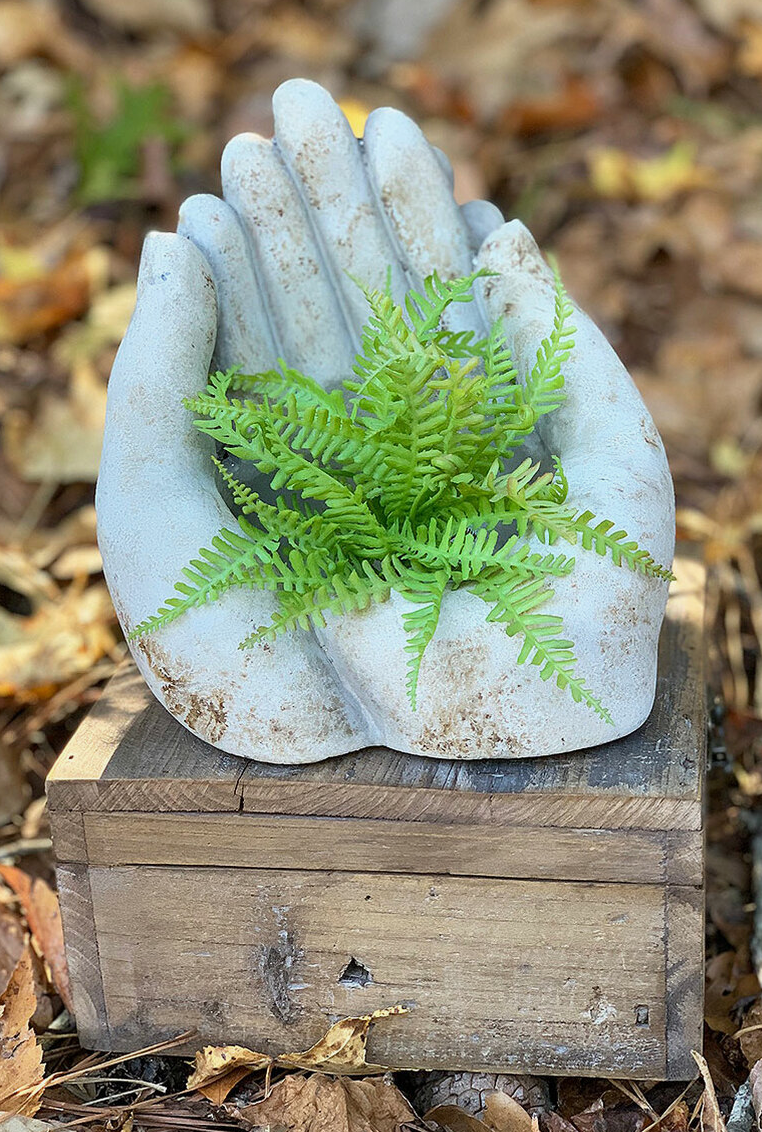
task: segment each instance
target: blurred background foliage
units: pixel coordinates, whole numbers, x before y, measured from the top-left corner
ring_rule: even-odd
[[[486,196],[530,225],[541,245],[556,252],[570,292],[599,322],[634,374],[667,444],[678,494],[680,535],[701,543],[709,566],[710,679],[728,707],[727,738],[738,777],[713,818],[717,843],[712,940],[723,959],[715,974],[715,1033],[733,1031],[732,1010],[754,998],[742,910],[748,894],[739,812],[762,796],[762,183],[762,0],[189,0],[0,0],[0,851],[43,875],[51,858],[35,854],[47,835],[40,797],[50,762],[125,652],[101,576],[92,505],[108,372],[132,308],[136,267],[145,230],[174,227],[179,201],[195,191],[219,191],[219,156],[226,140],[241,129],[270,133],[272,90],[296,74],[319,80],[339,99],[358,133],[370,108],[388,103],[409,112],[452,160],[458,199]]]

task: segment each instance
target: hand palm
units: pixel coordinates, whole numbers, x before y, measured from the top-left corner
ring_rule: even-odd
[[[475,256],[498,275],[485,283],[482,303],[453,307],[450,326],[484,333],[490,321],[502,313],[520,370],[526,372],[552,320],[553,284],[529,234],[517,223],[501,226],[498,211],[481,201],[458,209],[441,159],[407,118],[391,110],[372,114],[361,148],[330,98],[315,85],[298,81],[284,85],[274,97],[276,142],[245,135],[231,141],[223,158],[224,199],[193,197],[182,208],[178,236],[149,236],[142,264],[138,307],[113,372],[98,503],[104,565],[121,620],[128,629],[163,602],[185,563],[231,518],[213,485],[207,447],[180,402],[203,385],[210,362],[255,372],[273,366],[279,356],[328,385],[348,375],[367,308],[350,276],[383,287],[389,266],[396,297],[435,269],[445,278],[468,273]],[[188,727],[225,749],[274,762],[311,761],[374,743],[425,754],[482,757],[547,753],[612,738],[611,728],[515,663],[520,644],[484,621],[484,604],[466,590],[446,594],[438,631],[421,672],[418,711],[413,715],[405,698],[405,658],[400,595],[362,615],[337,619],[318,635],[300,633],[246,654],[237,642],[272,613],[273,596],[243,589],[191,614],[135,646],[136,659],[153,690]],[[627,374],[597,329],[580,314],[575,354],[567,367],[567,403],[545,423],[544,441],[563,458],[575,503],[615,520],[661,561],[670,560],[673,529],[671,486],[661,443]],[[651,706],[655,667],[655,645],[664,605],[662,586],[582,551],[573,576],[558,582],[552,612],[561,610],[588,683],[605,693],[621,735],[640,723]],[[612,659],[629,661],[612,675]]]

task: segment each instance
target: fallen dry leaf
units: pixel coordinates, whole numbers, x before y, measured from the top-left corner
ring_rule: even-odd
[[[34,413],[18,408],[8,412],[4,418],[3,441],[6,458],[19,476],[29,482],[48,481],[53,483],[94,482],[99,468],[106,401],[106,385],[89,363],[80,363],[73,371],[67,398],[50,393],[43,394]]]
[[[707,1062],[703,1056],[695,1051],[690,1051],[698,1067],[704,1082],[705,1089],[701,1105],[701,1124],[702,1132],[726,1132],[726,1125],[719,1106],[714,1085]]]
[[[536,1117],[532,1117],[516,1100],[507,1093],[497,1091],[487,1095],[482,1116],[478,1117],[453,1104],[437,1105],[425,1114],[424,1121],[435,1123],[448,1132],[537,1132],[539,1126]]]
[[[25,943],[25,933],[18,915],[10,908],[0,903],[0,994],[4,993],[23,952]]]
[[[4,68],[36,55],[47,54],[64,66],[83,68],[91,64],[90,54],[75,37],[70,34],[55,4],[47,0],[36,0],[35,4],[26,0],[0,0],[0,63]]]
[[[53,358],[69,370],[74,370],[81,362],[94,362],[103,351],[118,346],[126,330],[135,306],[136,288],[134,282],[114,286],[95,295],[86,316],[80,321],[67,326],[58,337],[52,349]]]
[[[584,79],[577,76],[568,76],[555,92],[545,94],[539,94],[533,98],[516,98],[500,115],[499,124],[502,130],[528,136],[555,130],[579,129],[589,125],[602,116],[605,109],[593,86]]]
[[[738,49],[736,61],[739,70],[748,75],[762,77],[762,23],[749,20],[742,21],[739,31],[741,42]]]
[[[573,1132],[575,1126],[567,1119],[558,1112],[551,1111],[540,1114],[539,1122],[542,1132]]]
[[[35,1118],[0,1112],[0,1132],[49,1132],[66,1126],[56,1121],[39,1120]]]
[[[22,703],[32,703],[48,699],[58,689],[91,668],[96,661],[113,650],[116,643],[114,610],[105,585],[99,584],[85,588],[83,579],[78,579],[65,590],[56,601],[45,602],[31,617],[12,616],[0,608],[0,698],[7,697]]]
[[[484,1115],[484,1122],[495,1132],[532,1132],[533,1126],[533,1119],[518,1101],[508,1094],[500,1091],[489,1094],[485,1102]]]
[[[602,1096],[584,1111],[572,1116],[571,1121],[578,1132],[642,1132],[646,1124],[653,1123],[654,1117],[635,1104],[606,1104]]]
[[[309,1076],[290,1075],[276,1085],[268,1097],[254,1105],[244,1107],[235,1114],[245,1127],[253,1129],[286,1129],[290,1132],[398,1132],[402,1126],[410,1127],[415,1120],[415,1114],[399,1090],[389,1081],[377,1078],[365,1079],[336,1079],[317,1073]]]
[[[445,1104],[437,1106],[425,1113],[424,1122],[435,1124],[449,1132],[490,1132],[489,1126],[479,1118],[468,1113],[456,1105]]]
[[[27,598],[34,609],[44,600],[55,599],[59,590],[46,572],[38,567],[23,550],[0,545],[0,583],[5,587]]]
[[[43,572],[49,570],[53,573],[53,565],[66,551],[83,547],[96,547],[96,514],[93,504],[86,504],[75,511],[54,527],[38,527],[24,538],[23,551],[29,562]],[[9,525],[6,531],[0,524],[0,539],[12,540],[13,532]],[[58,593],[57,587],[53,584],[51,597]],[[50,586],[50,579],[46,579]]]
[[[148,34],[163,29],[172,29],[188,33],[199,33],[208,29],[212,21],[210,0],[163,0],[159,5],[152,0],[83,0],[85,8],[111,25],[139,33]]]
[[[344,1019],[334,1024],[320,1040],[306,1051],[282,1055],[275,1058],[239,1046],[207,1047],[196,1053],[194,1070],[188,1080],[188,1088],[203,1092],[217,1103],[221,1103],[230,1091],[247,1073],[277,1065],[297,1069],[322,1070],[335,1074],[352,1074],[372,1072],[385,1072],[384,1067],[368,1065],[365,1059],[368,1032],[372,1023],[378,1020],[407,1012],[406,1007],[396,1006],[358,1017]],[[206,1091],[212,1083],[216,1086],[212,1096]]]
[[[100,573],[103,566],[101,553],[97,546],[87,545],[68,547],[51,567],[50,571],[52,576],[59,581],[71,580],[77,578],[83,578]]]
[[[234,1068],[228,1069],[223,1076],[216,1079],[205,1085],[199,1087],[197,1091],[213,1104],[218,1106],[224,1103],[232,1089],[256,1069],[265,1067],[253,1064],[241,1064]],[[226,1047],[234,1050],[237,1047]]]
[[[40,260],[39,269],[34,275],[24,271],[20,278],[6,275],[0,276],[0,342],[19,344],[80,317],[89,307],[93,293],[102,283],[106,265],[105,251],[97,246],[83,251],[74,249],[52,268]]]
[[[0,824],[4,824],[16,815],[23,808],[29,797],[29,787],[22,769],[17,751],[13,750],[0,736]]]
[[[343,1019],[333,1025],[317,1043],[304,1052],[283,1055],[278,1060],[278,1064],[309,1070],[326,1070],[332,1073],[352,1073],[372,1071],[383,1071],[384,1067],[368,1065],[365,1059],[367,1039],[370,1027],[374,1022],[390,1017],[407,1013],[407,1007],[393,1006],[360,1017]]]
[[[657,157],[641,158],[615,147],[602,147],[591,152],[588,160],[592,187],[602,197],[641,201],[664,202],[681,193],[711,185],[714,179],[712,171],[696,165],[696,149],[688,144],[677,143],[667,152]]]
[[[707,1023],[712,1029],[721,1033],[732,1034],[738,1029],[737,1020],[734,1016],[738,1004],[744,1000],[759,993],[759,985],[755,974],[748,969],[748,960],[731,949],[717,955],[707,964],[706,973],[705,1016]]]
[[[13,890],[20,902],[32,936],[50,970],[53,983],[70,1013],[74,1014],[68,970],[65,953],[59,903],[57,896],[43,879],[31,877],[15,866],[0,865],[0,878]]]
[[[33,1117],[40,1105],[40,1097],[33,1089],[43,1080],[42,1051],[29,1024],[36,1008],[31,953],[27,947],[22,954],[4,993],[0,998],[0,1111]]]
[[[744,1015],[742,1028],[738,1036],[738,1041],[744,1056],[750,1069],[762,1059],[762,998],[757,998],[751,1005]]]
[[[687,1132],[690,1119],[690,1111],[686,1102],[680,1099],[670,1110],[668,1110],[659,1122],[659,1127],[662,1132]]]
[[[208,1046],[196,1053],[194,1070],[188,1079],[187,1088],[199,1091],[215,1104],[222,1104],[231,1090],[248,1074],[268,1067],[273,1062],[270,1057],[239,1046],[216,1047]]]

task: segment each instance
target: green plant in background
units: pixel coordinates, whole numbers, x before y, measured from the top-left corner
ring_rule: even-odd
[[[235,586],[261,588],[277,593],[278,608],[271,621],[242,642],[244,648],[297,628],[325,627],[327,615],[359,611],[397,591],[410,604],[403,614],[408,656],[407,692],[414,710],[422,657],[436,630],[445,591],[465,586],[487,604],[486,618],[522,640],[518,663],[528,662],[610,723],[608,710],[575,671],[574,644],[565,638],[562,618],[540,612],[553,593],[552,581],[573,571],[574,558],[526,545],[527,533],[552,546],[559,539],[611,557],[613,561],[665,581],[672,575],[613,524],[567,504],[567,481],[557,456],[550,472],[519,453],[541,416],[555,411],[564,400],[562,369],[573,346],[572,309],[557,273],[554,325],[525,381],[520,383],[499,322],[485,339],[448,330],[441,322],[450,304],[470,301],[478,272],[446,283],[434,274],[399,307],[387,291],[363,289],[371,311],[351,378],[330,393],[282,361],[278,370],[248,376],[235,369],[211,374],[206,390],[185,401],[199,429],[217,441],[218,452],[251,462],[276,493],[274,505],[233,475],[220,459],[212,457],[240,512],[237,530],[225,529],[184,570],[184,579],[156,615],[136,626],[132,638],[154,631]]]
[[[158,138],[174,147],[187,136],[187,128],[171,115],[169,90],[160,83],[133,87],[121,78],[114,85],[115,109],[108,121],[100,123],[93,114],[82,81],[74,81],[70,87],[68,101],[73,116],[75,157],[79,168],[79,178],[76,194],[79,202],[86,205],[109,200],[126,199],[137,195],[142,151],[145,141]]]

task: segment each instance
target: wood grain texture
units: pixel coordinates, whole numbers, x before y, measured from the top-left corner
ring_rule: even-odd
[[[108,1013],[104,993],[100,960],[93,909],[89,870],[84,865],[58,864],[56,871],[58,892],[61,909],[65,944],[80,1043],[86,1048],[112,1048]]]
[[[574,829],[522,826],[497,827],[437,823],[239,814],[152,814],[119,812],[84,814],[84,836],[71,844],[59,838],[56,849],[73,860],[87,860],[93,865],[113,866],[127,864],[204,866],[211,862],[223,866],[254,867],[288,870],[309,868],[361,872],[429,873],[474,876],[658,883],[701,884],[701,832],[666,833],[655,831]]]
[[[317,764],[292,767],[249,762],[219,753],[184,730],[152,697],[133,667],[128,666],[114,680],[58,761],[47,783],[50,809],[94,811],[180,811],[284,813],[432,822],[557,825],[587,828],[700,829],[705,736],[705,699],[702,663],[704,567],[694,561],[679,558],[661,642],[659,682],[654,710],[643,728],[631,736],[591,750],[539,759],[457,762],[404,755],[384,749],[370,749]]]
[[[119,1048],[132,1048],[196,1025],[200,1043],[224,1040],[271,1052],[308,1047],[335,1018],[402,1002],[411,1004],[411,1013],[374,1030],[369,1056],[391,1066],[486,1068],[658,1077],[665,1073],[665,1010],[664,893],[659,886],[584,884],[443,877],[223,868],[213,869],[150,867],[92,868],[93,899],[112,1034]],[[352,958],[367,969],[370,981],[364,987],[341,978]],[[646,1026],[638,1022],[644,1006],[649,1014]]]
[[[87,845],[85,837],[85,815],[80,811],[55,810],[49,812],[52,839],[56,848],[57,860],[69,863],[87,863],[88,859]]]
[[[703,889],[694,887],[680,888],[668,886],[665,893],[665,943],[667,979],[666,988],[666,1007],[668,1042],[667,1059],[667,1074],[670,1079],[689,1079],[695,1072],[691,1049],[700,1051],[704,1021],[704,980],[697,975],[704,970],[704,933],[705,898]]]

